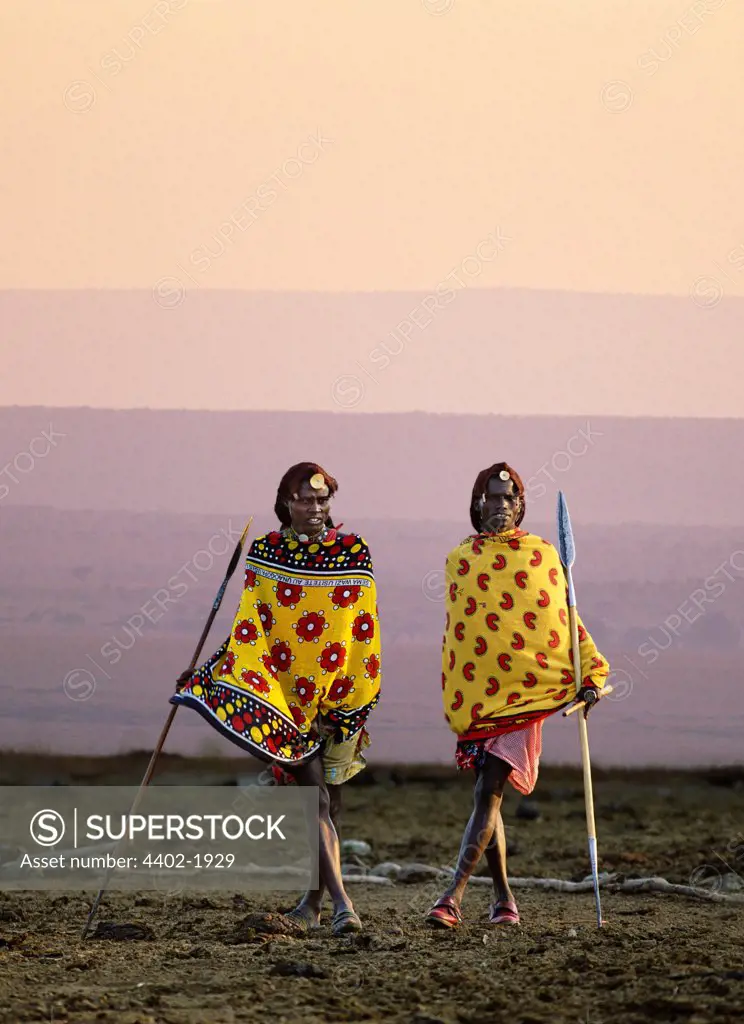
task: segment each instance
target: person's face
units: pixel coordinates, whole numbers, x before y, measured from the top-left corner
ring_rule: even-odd
[[[496,476],[489,479],[485,493],[485,499],[481,507],[481,530],[485,532],[502,533],[514,528],[517,517],[521,509],[521,501],[515,484],[511,479],[503,480]]]
[[[309,482],[303,482],[297,493],[289,500],[288,505],[292,528],[299,534],[305,534],[312,537],[321,532],[329,515],[331,499],[330,492],[326,485],[318,489],[312,487]]]

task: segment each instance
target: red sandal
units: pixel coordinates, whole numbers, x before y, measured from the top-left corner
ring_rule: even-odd
[[[491,905],[489,912],[489,923],[493,925],[500,925],[504,924],[513,925],[519,925],[520,921],[519,913],[516,903],[511,900],[502,900]]]
[[[463,920],[461,911],[459,907],[452,897],[445,895],[437,901],[426,916],[426,922],[434,927],[452,929],[459,927]]]

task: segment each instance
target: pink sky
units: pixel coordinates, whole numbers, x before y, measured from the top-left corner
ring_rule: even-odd
[[[699,408],[699,387],[711,392],[717,378],[738,379],[744,370],[744,348],[718,350],[718,313],[744,294],[744,228],[740,183],[744,178],[744,139],[740,64],[744,9],[729,0],[586,0],[500,5],[488,0],[382,0],[328,5],[311,0],[269,4],[243,0],[112,0],[97,5],[46,0],[5,7],[0,32],[3,236],[0,289],[155,289],[162,317],[187,317],[194,290],[419,291],[423,297],[457,273],[467,289],[511,288],[679,296],[699,327],[700,350],[711,358],[667,390],[642,386],[646,362],[677,367],[694,357],[661,332],[636,354],[640,399],[630,376],[615,388],[612,354],[559,332],[527,340],[533,358],[581,359],[610,414],[741,415],[741,399],[731,387]],[[157,335],[143,336],[126,351],[130,369],[111,376],[86,360],[86,346],[115,357],[115,323],[101,321],[90,335],[55,354],[49,337],[50,372],[39,373],[41,353],[4,355],[0,403],[142,405],[142,380],[157,374],[157,405],[198,407],[193,391],[204,375],[202,355],[189,350],[160,364]],[[379,409],[421,408],[487,411],[490,395],[474,398],[457,374],[467,357],[483,356],[454,327],[448,343],[412,357],[424,364],[434,357],[458,380],[454,401],[444,371],[433,388],[379,391]],[[307,393],[300,370],[309,339],[298,333],[276,339],[292,369],[280,408],[332,408],[327,387]],[[215,327],[209,352],[228,361],[249,361],[251,340],[235,330],[224,340]],[[547,412],[587,412],[587,390],[570,394],[559,384]],[[70,385],[84,364],[87,390]],[[505,240],[497,253],[487,239],[497,230]],[[1,345],[11,347],[16,335],[5,329]],[[260,396],[250,395],[244,405],[260,408]]]

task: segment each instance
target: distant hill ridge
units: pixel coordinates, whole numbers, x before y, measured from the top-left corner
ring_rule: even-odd
[[[738,469],[738,455],[744,448],[744,420],[717,420],[598,417],[512,417],[416,413],[234,412],[25,407],[2,407],[0,415],[0,510],[15,505],[139,512],[151,510],[223,514],[227,509],[270,516],[279,477],[291,463],[310,458],[323,463],[341,482],[336,509],[345,522],[369,519],[462,522],[467,529],[467,502],[476,472],[501,457],[511,462],[527,483],[530,522],[552,523],[557,488],[565,489],[574,521],[603,524],[654,523],[675,526],[740,526],[744,518],[744,476]],[[52,430],[55,444],[37,440]]]

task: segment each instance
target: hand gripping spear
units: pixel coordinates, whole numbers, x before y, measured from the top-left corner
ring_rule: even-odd
[[[218,591],[208,618],[191,660],[188,671],[190,673],[194,670],[209,632],[220,606],[229,582],[238,564],[248,532],[253,520],[251,516],[235,548],[222,583]],[[149,784],[153,776],[157,761],[179,706],[173,705],[157,742],[141,784],[130,811],[130,817],[136,812],[145,789]],[[105,875],[103,885],[95,899],[80,937],[85,939],[107,887],[111,873],[110,868]]]
[[[564,567],[568,588],[568,607],[570,624],[573,666],[577,689],[581,689],[582,677],[575,593],[571,569],[575,559],[575,547],[570,518],[564,494],[558,491],[557,520],[560,559]],[[594,888],[598,927],[602,927],[603,923],[601,912],[599,888],[597,845],[587,724],[584,713],[579,713],[578,717],[583,770],[584,788],[589,852]],[[583,702],[575,705],[566,715],[583,706]],[[606,687],[600,692],[605,693],[611,692],[611,687]]]

